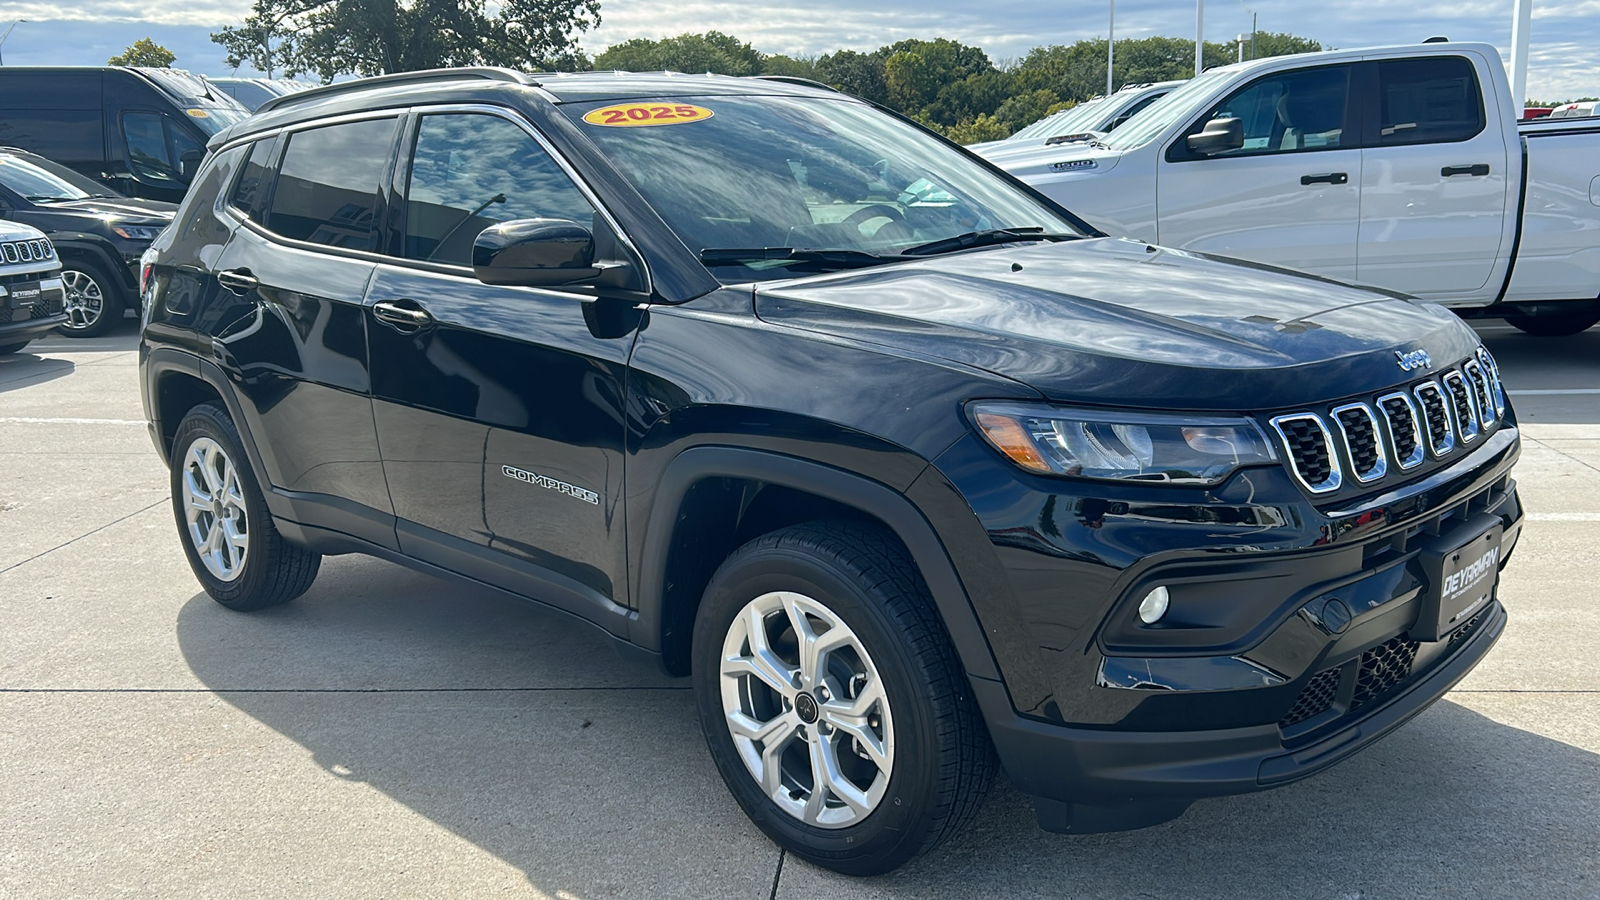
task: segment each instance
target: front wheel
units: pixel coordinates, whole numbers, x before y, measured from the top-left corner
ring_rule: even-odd
[[[782,847],[818,865],[851,875],[888,872],[943,841],[976,812],[994,774],[993,752],[958,660],[921,578],[903,549],[885,531],[852,523],[812,523],[783,529],[752,541],[731,555],[713,577],[698,612],[693,639],[693,677],[702,727],[713,758],[734,797],[758,827]]]
[[[98,264],[80,260],[65,260],[61,274],[64,292],[64,311],[69,319],[58,328],[63,334],[75,337],[90,337],[104,333],[117,325],[123,317],[124,305],[121,289]]]
[[[313,582],[320,564],[321,555],[285,541],[275,528],[258,483],[250,469],[237,429],[222,407],[204,403],[191,410],[179,424],[172,447],[170,480],[174,513],[187,559],[205,591],[222,606],[241,611],[260,609],[288,602],[303,593]]]
[[[1588,329],[1600,321],[1600,310],[1590,310],[1581,312],[1534,316],[1520,315],[1508,315],[1505,320],[1509,324],[1530,335],[1552,337],[1576,335]]]

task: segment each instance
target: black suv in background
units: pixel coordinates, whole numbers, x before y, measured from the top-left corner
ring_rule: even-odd
[[[248,110],[198,76],[179,69],[132,67],[0,67],[0,145],[22,148],[61,164],[124,195],[180,202],[211,136],[250,115]]]
[[[1484,657],[1507,621],[1494,589],[1523,519],[1511,473],[1520,438],[1493,361],[1468,328],[1441,307],[1305,275],[1109,237],[945,140],[844,94],[787,81],[679,75],[528,76],[501,70],[455,70],[353,82],[280,98],[217,137],[189,199],[149,253],[141,366],[151,437],[170,468],[176,526],[197,579],[217,602],[241,611],[286,602],[309,588],[323,554],[361,552],[493,587],[572,614],[694,684],[707,745],[732,794],[768,836],[806,859],[848,873],[885,872],[939,842],[974,812],[999,761],[1054,832],[1133,828],[1178,816],[1197,797],[1263,789],[1305,777],[1363,748],[1428,707]]]
[[[50,237],[61,259],[67,321],[61,327],[65,334],[91,337],[114,327],[137,300],[137,279],[140,255],[171,221],[177,205],[165,201],[125,198],[109,189],[47,159],[15,148],[0,147],[0,217],[34,226]]]

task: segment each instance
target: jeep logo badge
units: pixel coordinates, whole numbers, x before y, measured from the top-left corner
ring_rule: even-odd
[[[1422,368],[1431,368],[1431,358],[1427,352],[1419,349],[1406,353],[1399,351],[1394,351],[1397,359],[1397,363],[1402,370],[1408,372]]]

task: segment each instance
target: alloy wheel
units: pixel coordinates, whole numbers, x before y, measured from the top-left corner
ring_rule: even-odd
[[[883,799],[894,764],[894,734],[890,707],[882,680],[860,639],[840,617],[816,600],[794,592],[767,592],[746,604],[729,627],[723,644],[720,684],[724,718],[740,758],[764,794],[782,810],[806,824],[824,828],[840,828],[856,824],[870,814]]]
[[[86,272],[69,269],[62,272],[64,295],[63,310],[69,319],[63,325],[70,330],[85,330],[95,325],[104,313],[105,297],[101,285]]]
[[[183,502],[188,536],[205,568],[219,581],[230,582],[239,576],[249,551],[249,534],[244,494],[237,469],[222,447],[211,438],[200,437],[190,444],[183,462]]]

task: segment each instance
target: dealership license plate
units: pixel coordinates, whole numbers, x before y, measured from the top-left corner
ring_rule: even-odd
[[[1497,523],[1468,540],[1443,553],[1436,587],[1438,616],[1436,634],[1442,637],[1464,624],[1491,602],[1497,586],[1503,526]]]
[[[19,283],[8,288],[9,296],[9,306],[14,309],[18,309],[31,306],[42,302],[43,294],[38,281]]]

